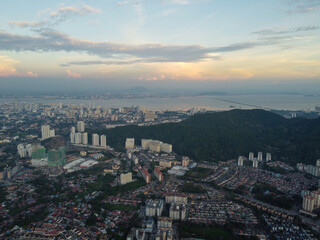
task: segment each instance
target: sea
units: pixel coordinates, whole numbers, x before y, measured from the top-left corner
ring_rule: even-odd
[[[4,98],[0,98],[0,103],[13,102],[17,100],[20,103],[63,104],[73,104],[87,106],[92,106],[108,108],[115,108],[135,106],[143,107],[152,110],[187,110],[193,108],[205,108],[208,110],[214,110],[218,111],[222,110],[239,109],[258,109],[287,110],[296,111],[300,110],[307,111],[314,111],[316,106],[320,106],[320,95],[292,95],[288,94],[282,95],[271,94],[273,95],[255,94],[248,95],[233,95],[211,96],[195,96],[173,97],[169,97],[163,98],[159,97],[143,98],[128,98],[96,99],[82,99],[64,98],[42,97]]]

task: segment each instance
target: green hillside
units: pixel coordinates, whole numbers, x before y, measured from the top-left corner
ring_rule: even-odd
[[[292,163],[301,162],[314,164],[316,159],[320,158],[320,118],[314,119],[303,119],[301,118],[289,119],[284,118],[279,115],[267,111],[259,110],[233,110],[231,111],[214,113],[200,114],[195,115],[179,123],[174,123],[143,127],[133,126],[119,127],[107,130],[100,130],[100,134],[104,133],[107,137],[108,144],[118,150],[123,148],[126,137],[134,137],[139,146],[141,138],[148,138],[157,139],[172,144],[175,152],[182,155],[187,155],[199,161],[204,160],[210,161],[219,160],[228,160],[241,155],[247,156],[250,151],[256,152],[260,151],[273,153],[273,159],[284,160]]]

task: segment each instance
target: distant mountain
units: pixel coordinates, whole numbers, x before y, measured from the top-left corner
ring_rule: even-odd
[[[283,160],[292,164],[299,162],[315,164],[316,159],[320,158],[320,118],[314,119],[306,119],[300,118],[286,119],[277,114],[262,110],[234,110],[224,112],[200,114],[195,115],[179,123],[172,123],[143,127],[133,126],[119,127],[107,130],[101,130],[101,133],[106,133],[108,144],[117,149],[123,149],[126,137],[134,137],[137,145],[140,145],[140,139],[145,138],[157,139],[172,144],[174,151],[181,155],[187,155],[199,161],[204,160],[210,161],[221,160],[227,160],[238,157],[240,155],[248,156],[248,152],[271,152],[274,159]]]

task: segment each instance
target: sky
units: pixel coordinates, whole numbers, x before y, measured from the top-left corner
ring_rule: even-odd
[[[300,90],[298,89],[320,90],[320,0],[140,0],[99,0],[75,1],[12,0],[0,2],[0,88],[5,89],[83,89],[122,88],[136,86],[171,88],[213,88],[225,89],[239,87],[245,89],[251,86],[257,88]]]

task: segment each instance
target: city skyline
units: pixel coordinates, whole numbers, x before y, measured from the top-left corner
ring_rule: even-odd
[[[78,89],[111,88],[131,87],[143,85],[163,88],[176,87],[201,87],[230,88],[230,83],[246,88],[254,85],[256,90],[260,87],[279,88],[294,90],[304,88],[312,91],[319,87],[320,65],[319,55],[320,51],[319,20],[320,2],[316,0],[303,0],[291,1],[287,0],[260,2],[249,1],[179,0],[160,0],[152,1],[136,0],[118,1],[67,1],[63,3],[59,1],[34,1],[28,4],[21,4],[23,8],[16,8],[18,2],[1,2],[0,47],[0,82],[4,89],[49,88],[55,85],[61,85],[61,89],[74,85]]]

